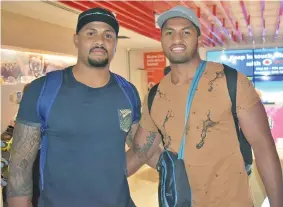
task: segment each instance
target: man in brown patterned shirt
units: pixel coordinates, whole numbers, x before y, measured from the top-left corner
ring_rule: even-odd
[[[231,109],[231,101],[229,97],[223,65],[211,62],[207,62],[205,70],[200,80],[192,105],[187,128],[187,134],[184,160],[192,191],[192,201],[193,207],[252,207],[253,203],[250,195],[248,179],[238,141]],[[176,7],[161,15],[158,20],[162,34],[161,41],[164,52],[170,62],[171,72],[162,79],[157,90],[150,113],[148,107],[148,96],[143,102],[142,119],[134,141],[134,147],[127,152],[127,157],[129,176],[135,172],[145,161],[153,155],[157,158],[160,153],[156,151],[161,141],[158,129],[162,132],[166,146],[174,152],[178,152],[184,128],[186,101],[191,82],[201,60],[198,51],[198,43],[200,39],[200,24],[196,16],[191,10],[184,7]],[[237,112],[241,128],[253,149],[257,166],[266,189],[272,207],[282,207],[282,175],[278,156],[268,124],[266,113],[264,107],[251,82],[242,74],[238,72],[237,93]]]

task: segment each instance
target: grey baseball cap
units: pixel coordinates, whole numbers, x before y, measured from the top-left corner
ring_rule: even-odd
[[[190,20],[199,30],[200,32],[201,28],[199,18],[198,18],[193,10],[189,8],[182,6],[177,6],[161,14],[157,19],[157,23],[160,28],[162,28],[163,25],[168,19],[176,17],[181,17]]]

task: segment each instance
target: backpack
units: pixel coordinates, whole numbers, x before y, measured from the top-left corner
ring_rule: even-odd
[[[47,125],[48,116],[58,93],[61,87],[63,80],[63,70],[58,70],[46,74],[45,82],[42,87],[41,92],[37,104],[37,113],[41,120],[41,139],[39,155],[39,171],[40,189],[43,190],[44,186],[44,169],[46,160],[47,144],[47,137],[45,133],[48,126]],[[136,90],[133,85],[129,83],[126,79],[116,74],[114,74],[115,79],[128,100],[132,111],[132,122],[137,123],[141,116],[140,110],[141,106],[139,97],[137,95]]]
[[[238,74],[237,70],[234,69],[224,64],[223,63],[224,69],[224,73],[226,77],[228,90],[232,105],[231,110],[233,117],[236,131],[240,147],[240,150],[245,164],[245,168],[248,175],[252,174],[251,173],[251,169],[253,161],[252,150],[251,146],[247,140],[246,139],[239,125],[236,108],[237,86],[237,82]],[[148,96],[148,105],[149,113],[151,113],[151,110],[154,99],[155,96],[159,85],[159,83],[158,83],[150,89]],[[162,137],[162,142],[164,146],[164,143],[163,136],[160,130],[158,128],[158,130]]]

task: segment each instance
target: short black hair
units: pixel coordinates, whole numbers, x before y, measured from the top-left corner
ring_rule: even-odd
[[[193,22],[193,24],[197,31],[197,35],[198,37],[201,36],[201,32],[199,28],[200,27],[197,27]]]

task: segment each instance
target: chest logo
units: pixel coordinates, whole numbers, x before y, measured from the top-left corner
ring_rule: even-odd
[[[127,133],[130,129],[132,124],[132,113],[131,109],[118,109],[118,115],[120,127],[121,130]]]

